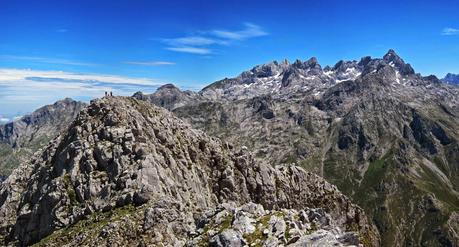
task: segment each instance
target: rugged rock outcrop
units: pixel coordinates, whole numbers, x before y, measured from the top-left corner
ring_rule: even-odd
[[[353,204],[332,185],[315,175],[293,165],[279,165],[257,162],[245,147],[240,149],[191,128],[165,110],[132,98],[111,97],[97,100],[83,110],[68,129],[52,141],[46,149],[14,171],[0,187],[0,233],[3,243],[25,245],[36,243],[46,246],[79,245],[99,246],[146,245],[168,245],[177,246],[201,243],[219,246],[236,246],[240,244],[262,243],[266,247],[272,243],[281,243],[292,246],[302,243],[336,243],[340,245],[361,244],[368,246],[378,246],[378,234],[361,208]]]
[[[170,110],[199,101],[200,97],[197,93],[190,91],[182,91],[173,85],[171,84],[167,84],[158,88],[156,92],[152,94],[146,95],[141,92],[138,92],[133,95],[134,98],[147,101]]]
[[[449,83],[459,85],[459,75],[457,74],[448,73],[442,80],[447,83]]]
[[[314,58],[304,62],[276,62],[257,66],[235,78],[218,81],[203,89],[194,103],[171,109],[174,114],[209,134],[250,148],[257,160],[274,163],[295,162],[306,170],[319,174],[338,186],[343,192],[362,205],[377,225],[385,246],[450,245],[458,241],[454,229],[448,221],[451,215],[459,210],[459,155],[459,89],[455,86],[444,83],[434,76],[421,76],[391,49],[383,58],[364,57],[359,61],[340,61],[335,66],[322,68]]]
[[[17,167],[22,162],[28,160],[33,153],[47,144],[53,138],[57,136],[59,132],[67,128],[77,115],[87,104],[67,98],[50,105],[44,106],[30,114],[23,117],[13,122],[0,126],[0,177],[5,177],[9,175],[13,169]]]

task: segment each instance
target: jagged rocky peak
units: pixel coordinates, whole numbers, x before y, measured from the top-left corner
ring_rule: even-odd
[[[45,106],[19,119],[0,127],[0,176],[8,176],[14,168],[16,168],[22,162],[28,160],[33,153],[42,147],[50,140],[56,136],[63,130],[75,119],[77,115],[87,104],[67,98],[66,99],[58,101],[53,104]]]
[[[205,97],[215,100],[220,98],[235,99],[242,99],[254,97],[265,94],[278,95],[278,96],[294,94],[300,92],[310,92],[311,95],[319,95],[327,89],[339,83],[346,81],[353,81],[369,74],[376,74],[380,77],[386,77],[385,81],[398,84],[404,84],[409,83],[401,79],[414,75],[415,73],[411,66],[405,62],[391,49],[381,59],[368,57],[364,57],[359,61],[346,61],[342,60],[338,62],[332,67],[327,66],[323,69],[314,56],[305,62],[298,60],[291,64],[286,61],[281,63],[274,61],[266,64],[258,65],[251,69],[242,73],[236,78],[222,80],[210,85],[202,90],[201,94]]]
[[[358,64],[359,66],[363,66],[364,67],[369,64],[372,60],[371,56],[364,56],[366,57],[362,57]]]
[[[171,93],[182,93],[182,91],[177,87],[173,84],[168,83],[161,86],[156,89],[156,93],[166,92]],[[136,98],[140,97],[144,97],[147,95],[140,91],[137,92],[132,96]]]
[[[155,93],[151,94],[144,94],[141,92],[137,92],[131,97],[141,100],[145,100],[150,102],[154,104],[165,108],[169,110],[172,110],[176,108],[199,100],[199,97],[197,93],[190,91],[181,91],[179,88],[172,84],[166,84],[161,86],[157,89]]]
[[[26,115],[15,121],[0,127],[0,142],[6,143],[12,146],[21,146],[26,142],[30,141],[31,138],[34,138],[34,135],[38,135],[36,132],[41,128],[45,128],[45,131],[50,131],[49,135],[54,135],[58,134],[53,132],[60,129],[60,127],[65,126],[76,116],[80,110],[86,106],[85,103],[68,98],[56,102],[53,104],[44,106],[27,115]]]
[[[245,147],[239,148],[193,129],[167,111],[146,102],[126,97],[108,97],[96,100],[83,110],[67,131],[52,141],[44,151],[16,170],[0,187],[0,233],[3,244],[15,244],[23,246],[39,242],[39,246],[74,246],[95,243],[104,246],[115,242],[121,245],[150,246],[162,245],[171,246],[193,246],[197,245],[238,246],[257,244],[265,246],[278,245],[296,246],[302,243],[347,246],[362,244],[366,246],[378,246],[379,236],[361,208],[353,204],[333,186],[321,178],[294,165],[277,166],[256,162],[251,153]]]
[[[438,77],[434,75],[428,75],[430,76],[426,76],[422,78],[434,84],[440,84],[443,82],[439,79],[438,78]]]
[[[171,83],[160,86],[157,90],[157,91],[172,90],[176,91],[180,91],[180,89],[173,84],[169,84]]]
[[[268,77],[278,75],[282,73],[285,69],[289,67],[289,63],[280,63],[276,61],[272,61],[272,62],[266,64],[258,65],[251,69],[249,74],[247,73],[241,75],[251,76],[252,75],[258,78],[263,77]]]
[[[294,68],[304,70],[317,70],[321,71],[322,69],[321,65],[318,62],[317,58],[315,57],[311,57],[311,58],[304,62],[301,62],[303,61],[297,59],[293,65],[289,68]]]
[[[459,86],[459,74],[448,73],[442,80],[443,81],[447,83],[454,84],[458,84]]]
[[[393,66],[399,70],[402,75],[410,75],[415,73],[414,69],[412,68],[410,64],[405,63],[403,59],[399,57],[393,49],[391,49],[384,55],[383,60],[386,61],[389,65]]]

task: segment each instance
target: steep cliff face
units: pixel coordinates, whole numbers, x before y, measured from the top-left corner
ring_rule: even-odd
[[[333,182],[346,194],[362,205],[376,223],[386,246],[425,245],[458,245],[459,237],[449,222],[454,221],[455,213],[459,208],[458,180],[459,148],[459,91],[457,87],[443,83],[434,76],[422,77],[391,49],[382,59],[365,57],[358,61],[340,61],[335,66],[322,68],[315,59],[291,64],[284,62],[257,66],[235,78],[222,80],[203,89],[193,103],[171,109],[174,114],[207,133],[252,149],[257,160],[267,160],[273,163],[295,162],[305,169],[318,174]]]
[[[0,126],[0,176],[8,176],[14,168],[16,168],[22,162],[28,160],[33,153],[45,145],[61,131],[67,128],[77,115],[87,104],[73,100],[68,98],[63,100],[55,102],[54,104],[45,106],[13,122]]]
[[[131,245],[194,245],[239,246],[253,243],[265,246],[282,244],[295,246],[304,243],[335,244],[343,246],[362,243],[366,246],[377,246],[379,239],[378,233],[360,208],[352,203],[332,185],[321,178],[294,165],[279,165],[256,162],[247,148],[237,148],[192,128],[165,110],[132,98],[111,97],[97,100],[83,110],[69,128],[50,143],[44,151],[14,171],[0,187],[0,233],[3,243],[25,245],[36,243],[43,246],[82,245],[96,246]]]

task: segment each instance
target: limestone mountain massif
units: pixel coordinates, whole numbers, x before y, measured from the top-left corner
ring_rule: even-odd
[[[375,227],[362,209],[354,204],[332,184],[294,164],[282,164],[256,161],[248,149],[211,137],[183,122],[166,110],[130,97],[107,97],[94,101],[80,112],[72,124],[29,161],[21,164],[0,186],[0,233],[2,244],[22,246],[34,244],[38,246],[240,246],[248,245],[263,246],[307,246],[311,244],[341,246],[379,246],[379,235]]]
[[[26,115],[15,121],[0,126],[0,177],[7,177],[19,164],[28,160],[33,153],[45,145],[61,131],[67,128],[77,115],[87,104],[73,100],[68,98],[63,100],[58,101],[51,105],[44,106],[30,114]]]
[[[246,146],[253,151],[256,160],[274,163],[297,163],[304,169],[324,177],[364,208],[378,228],[384,246],[454,246],[459,244],[459,237],[457,233],[459,202],[459,88],[451,84],[445,83],[434,76],[421,76],[392,49],[381,58],[364,57],[358,61],[340,61],[332,67],[322,67],[314,57],[304,62],[298,60],[293,63],[286,61],[259,65],[233,78],[227,78],[216,82],[195,93],[186,93],[170,85],[152,94],[137,93],[134,97],[165,107],[197,129],[233,143]]]

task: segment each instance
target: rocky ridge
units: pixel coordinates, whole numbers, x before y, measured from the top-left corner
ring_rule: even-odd
[[[168,109],[181,118],[209,134],[237,144],[249,147],[257,160],[275,163],[295,162],[305,169],[318,174],[338,185],[339,189],[362,205],[377,225],[385,246],[425,245],[436,246],[458,245],[459,237],[450,222],[455,222],[455,214],[459,209],[458,151],[459,147],[459,90],[455,86],[444,83],[434,76],[421,76],[391,49],[381,58],[364,57],[358,61],[340,61],[335,66],[322,68],[314,57],[305,62],[297,61],[291,64],[286,61],[257,66],[235,78],[221,80],[210,85],[198,93],[193,102],[175,108],[171,103]],[[180,105],[181,96],[177,96],[174,105]]]
[[[378,246],[378,234],[362,210],[323,179],[294,165],[271,165],[256,161],[245,147],[240,149],[193,129],[164,110],[133,98],[112,97],[96,100],[83,110],[67,130],[50,142],[44,151],[14,171],[0,187],[0,232],[4,244],[27,245],[35,243],[46,246],[108,245],[112,246],[133,245],[169,245],[176,246],[213,243],[217,246],[228,246],[235,241],[233,246],[256,243],[266,246],[282,243],[286,245],[315,242],[322,243],[334,243],[344,246],[360,243],[369,246]]]
[[[11,172],[15,168],[21,163],[29,159],[31,155],[45,145],[61,131],[67,128],[77,115],[87,104],[73,100],[68,98],[63,100],[58,101],[51,105],[44,106],[30,114],[23,117],[13,122],[0,126],[0,176],[7,177]]]
[[[442,80],[447,83],[449,83],[459,85],[459,75],[450,73],[448,73]]]

